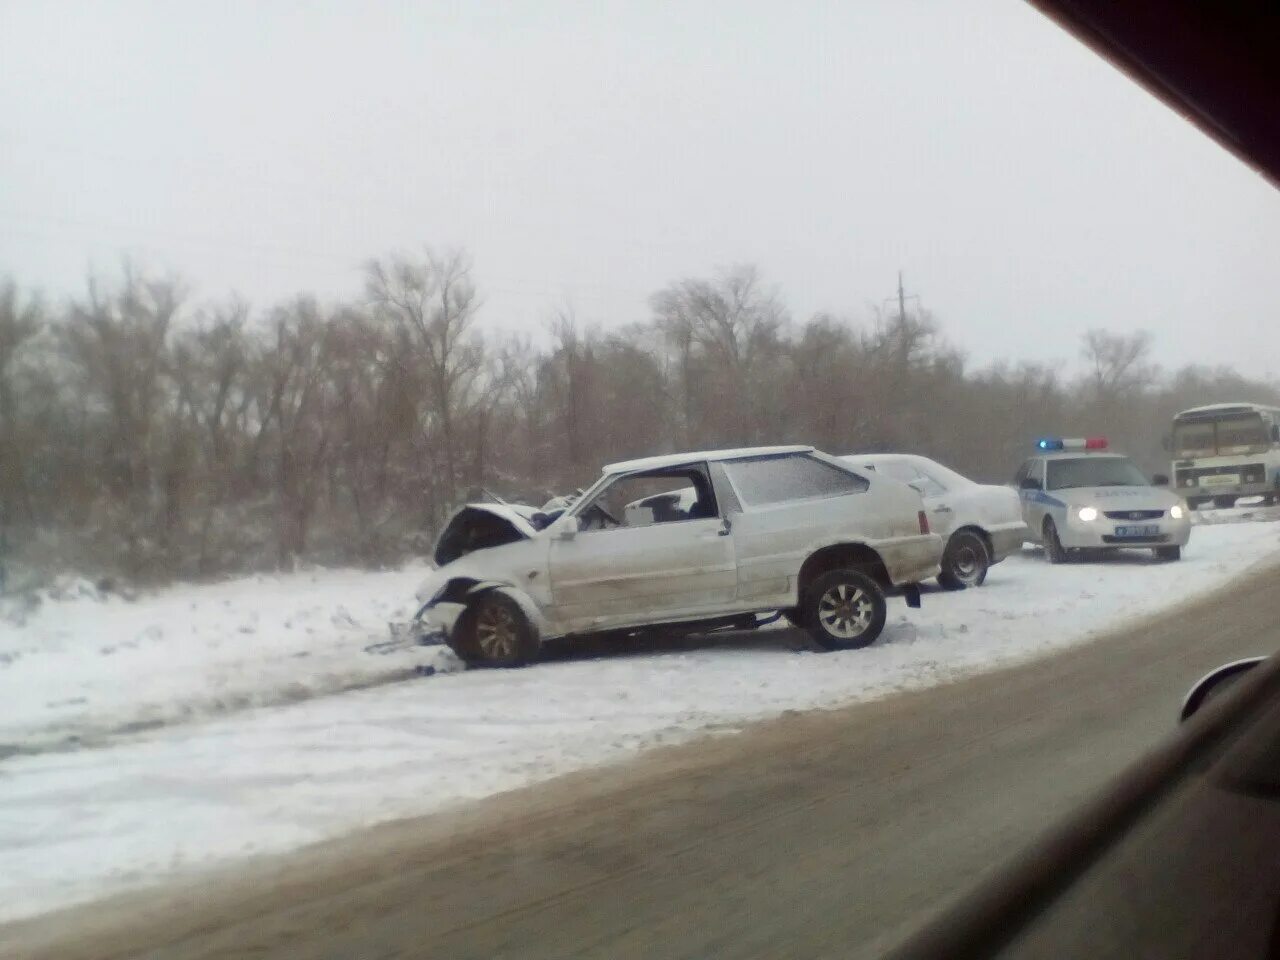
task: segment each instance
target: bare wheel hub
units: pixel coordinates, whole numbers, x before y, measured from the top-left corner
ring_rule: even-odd
[[[976,549],[970,545],[966,544],[956,551],[953,561],[953,567],[956,575],[962,580],[971,580],[976,577],[979,569],[979,560]]]

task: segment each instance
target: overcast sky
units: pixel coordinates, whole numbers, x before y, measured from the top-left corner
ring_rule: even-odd
[[[857,2],[502,3],[134,2],[88,3],[0,0],[0,271],[55,298],[81,291],[86,271],[115,272],[122,254],[187,277],[201,300],[239,291],[260,307],[304,289],[331,297],[359,293],[362,261],[396,249],[459,245],[472,253],[488,330],[540,329],[553,307],[571,301],[581,318],[607,326],[648,317],[647,296],[670,280],[754,261],[802,319],[821,309],[861,318],[894,292],[897,270],[975,364],[1002,357],[1076,363],[1080,333],[1091,326],[1152,331],[1160,363],[1226,363],[1252,375],[1280,374],[1280,192],[1019,0],[861,0]]]

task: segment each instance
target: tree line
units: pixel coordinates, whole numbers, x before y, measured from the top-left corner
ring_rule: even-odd
[[[489,493],[534,504],[591,482],[606,462],[677,450],[806,441],[833,453],[903,450],[926,453],[978,479],[1005,482],[1039,434],[1106,434],[1150,471],[1168,466],[1160,444],[1173,412],[1202,403],[1244,399],[1280,402],[1276,385],[1246,380],[1229,369],[1194,367],[1166,373],[1153,366],[1147,333],[1092,330],[1082,341],[1083,374],[1067,376],[1050,365],[1007,362],[972,368],[925,311],[855,320],[823,313],[800,321],[751,265],[672,282],[651,297],[647,319],[607,329],[581,323],[570,308],[556,312],[540,336],[486,337],[478,326],[480,299],[470,260],[462,251],[389,256],[367,264],[361,293],[331,304],[304,294],[261,312],[234,298],[209,305],[193,304],[182,281],[125,267],[111,284],[90,280],[83,294],[54,306],[9,280],[0,284],[0,562],[35,577],[66,570],[142,581],[319,563],[387,564],[428,553],[436,532],[456,504]]]

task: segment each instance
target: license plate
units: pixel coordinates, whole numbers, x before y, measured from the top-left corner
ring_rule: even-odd
[[[1199,480],[1200,487],[1219,487],[1236,486],[1241,483],[1240,475],[1227,474],[1225,475],[1214,475],[1202,476]]]
[[[1115,536],[1120,537],[1132,537],[1136,538],[1157,536],[1159,532],[1159,525],[1126,525],[1115,527]]]

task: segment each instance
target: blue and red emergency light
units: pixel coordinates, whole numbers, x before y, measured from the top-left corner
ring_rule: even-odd
[[[1104,437],[1091,437],[1087,438],[1044,438],[1037,441],[1037,447],[1043,451],[1096,450],[1104,450],[1108,448],[1108,440]]]

